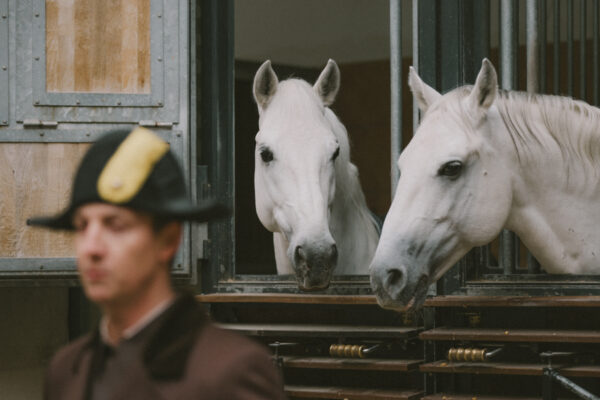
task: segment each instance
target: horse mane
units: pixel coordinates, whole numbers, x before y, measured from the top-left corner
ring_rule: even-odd
[[[524,166],[539,159],[539,154],[546,153],[559,152],[565,167],[567,181],[573,170],[584,173],[590,177],[597,178],[600,173],[600,109],[578,100],[562,96],[538,94],[516,91],[499,90],[494,104],[510,136],[520,164]],[[455,100],[463,99],[470,94],[473,86],[463,86],[449,93],[448,100],[436,105],[437,109],[453,110],[453,116],[465,115],[464,102]],[[465,127],[467,132],[473,132],[474,126],[463,121],[460,126]]]
[[[360,212],[363,218],[371,222],[373,226],[377,229],[379,223],[369,211],[364,194],[361,187],[358,168],[350,161],[350,143],[346,128],[337,117],[331,109],[326,108],[326,118],[331,124],[340,146],[340,158],[344,162],[336,164],[337,175],[336,184],[345,189],[343,192],[348,194],[345,199],[348,205],[349,203]]]

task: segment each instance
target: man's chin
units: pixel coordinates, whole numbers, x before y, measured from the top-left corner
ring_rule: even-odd
[[[97,284],[88,284],[83,285],[85,295],[90,301],[99,305],[108,304],[114,301],[114,296],[110,290],[103,285]]]

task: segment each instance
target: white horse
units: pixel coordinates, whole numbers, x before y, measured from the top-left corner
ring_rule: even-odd
[[[442,95],[424,83],[411,67],[408,82],[424,117],[413,139],[397,161],[401,174],[393,202],[385,220],[379,245],[371,265],[371,284],[380,305],[387,308],[418,307],[423,303],[428,286],[437,280],[470,249],[493,241],[503,227],[515,231],[548,273],[600,274],[600,113],[600,109],[570,98],[498,90],[496,70],[485,58],[474,86],[464,86]]]
[[[253,90],[259,113],[259,131],[256,136],[255,159],[255,190],[256,210],[261,223],[274,234],[274,247],[278,274],[295,274],[300,288],[304,290],[315,290],[327,288],[334,269],[337,274],[366,274],[377,244],[378,234],[375,223],[367,207],[359,181],[357,168],[350,162],[349,143],[345,128],[328,106],[332,104],[339,88],[340,76],[338,65],[330,59],[314,86],[300,79],[290,79],[279,82],[269,60],[264,62],[255,75]]]

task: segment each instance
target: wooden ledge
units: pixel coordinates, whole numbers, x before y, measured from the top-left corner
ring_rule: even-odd
[[[416,400],[421,398],[423,392],[418,390],[410,389],[387,390],[354,388],[332,387],[320,387],[288,385],[284,387],[286,394],[290,397],[308,399],[345,399],[350,398],[354,400]]]
[[[421,364],[419,368],[420,372],[451,373],[464,373],[483,374],[506,375],[522,375],[539,376],[543,375],[544,364],[503,363],[493,362],[472,363],[460,362],[437,361],[431,363]],[[596,365],[564,366],[554,365],[555,370],[562,375],[570,377],[600,377],[600,366]]]
[[[230,293],[217,293],[213,294],[204,294],[195,296],[200,303],[283,303],[306,304],[352,305],[378,305],[374,295],[331,295],[301,294],[281,294],[259,293],[248,293],[244,294]]]
[[[487,395],[481,396],[477,395],[465,394],[452,394],[438,393],[440,394],[429,395],[422,398],[422,400],[539,400],[539,397],[515,397],[507,396]]]
[[[528,307],[600,307],[600,296],[541,296],[537,297],[527,296],[456,296],[438,296],[427,299],[425,303],[425,307]]]
[[[351,358],[316,357],[285,356],[281,357],[284,367],[294,368],[315,369],[352,370],[367,370],[390,371],[395,371],[406,372],[416,370],[423,360],[409,359],[410,360],[394,359],[366,358],[365,359]]]
[[[365,337],[370,339],[381,338],[391,338],[399,340],[409,338],[416,337],[422,329],[421,327],[376,326],[332,325],[308,324],[253,324],[231,323],[220,323],[216,326],[251,336],[276,337],[333,337],[358,338]]]
[[[419,338],[423,340],[444,341],[468,340],[473,341],[516,342],[540,342],[563,343],[600,343],[600,331],[594,330],[554,330],[520,329],[491,329],[469,328],[447,328],[443,327],[429,330],[420,333]]]

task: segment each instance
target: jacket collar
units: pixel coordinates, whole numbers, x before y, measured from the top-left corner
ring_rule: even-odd
[[[192,295],[187,293],[179,295],[172,305],[163,312],[149,328],[148,336],[143,346],[143,363],[152,379],[161,380],[174,380],[182,377],[185,371],[186,362],[197,337],[202,329],[208,322],[205,310],[200,306]],[[83,366],[85,371],[89,371],[89,366],[81,365],[84,359],[90,360],[92,364],[100,361],[106,349],[106,345],[102,342],[98,327],[83,345],[73,365],[73,372],[77,373]],[[83,357],[91,350],[95,355],[90,358]]]

